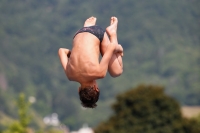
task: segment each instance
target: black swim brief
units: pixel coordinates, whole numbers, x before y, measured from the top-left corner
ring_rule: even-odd
[[[104,36],[105,30],[103,30],[100,26],[94,25],[95,26],[84,27],[79,30],[75,33],[74,38],[78,33],[87,32],[88,32],[96,36],[100,41],[101,44],[102,41]]]

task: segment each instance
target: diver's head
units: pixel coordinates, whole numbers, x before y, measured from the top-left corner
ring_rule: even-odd
[[[79,87],[79,94],[80,100],[83,102],[81,103],[83,107],[90,108],[95,108],[97,106],[96,102],[98,101],[100,92],[98,88],[96,83],[90,86],[83,86]]]

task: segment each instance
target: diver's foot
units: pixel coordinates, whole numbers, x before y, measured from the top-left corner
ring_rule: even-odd
[[[87,19],[86,20],[84,24],[84,27],[93,26],[96,24],[96,20],[98,20],[96,18],[92,16],[93,17],[91,17]]]
[[[109,25],[106,29],[106,31],[109,36],[116,35],[117,34],[117,30],[118,20],[116,17],[111,17],[110,26]]]

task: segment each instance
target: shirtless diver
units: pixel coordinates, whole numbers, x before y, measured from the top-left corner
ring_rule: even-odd
[[[71,51],[65,48],[59,48],[58,53],[61,63],[66,75],[70,81],[75,81],[81,84],[78,90],[82,106],[90,108],[94,108],[97,106],[96,103],[98,101],[100,92],[96,80],[106,77],[107,70],[113,78],[121,75],[123,71],[123,61],[122,63],[123,50],[122,45],[118,44],[117,35],[117,31],[118,19],[115,17],[111,17],[110,24],[104,31],[100,26],[96,25],[97,18],[91,17],[87,19],[84,24],[84,27],[77,31],[73,39],[73,46]],[[99,62],[99,56],[101,52],[102,57]]]

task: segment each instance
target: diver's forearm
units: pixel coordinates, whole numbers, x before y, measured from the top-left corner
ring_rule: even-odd
[[[104,54],[100,63],[99,69],[100,73],[105,73],[103,75],[107,72],[109,63],[113,55],[115,48],[115,44],[112,44],[108,45],[106,52]]]

